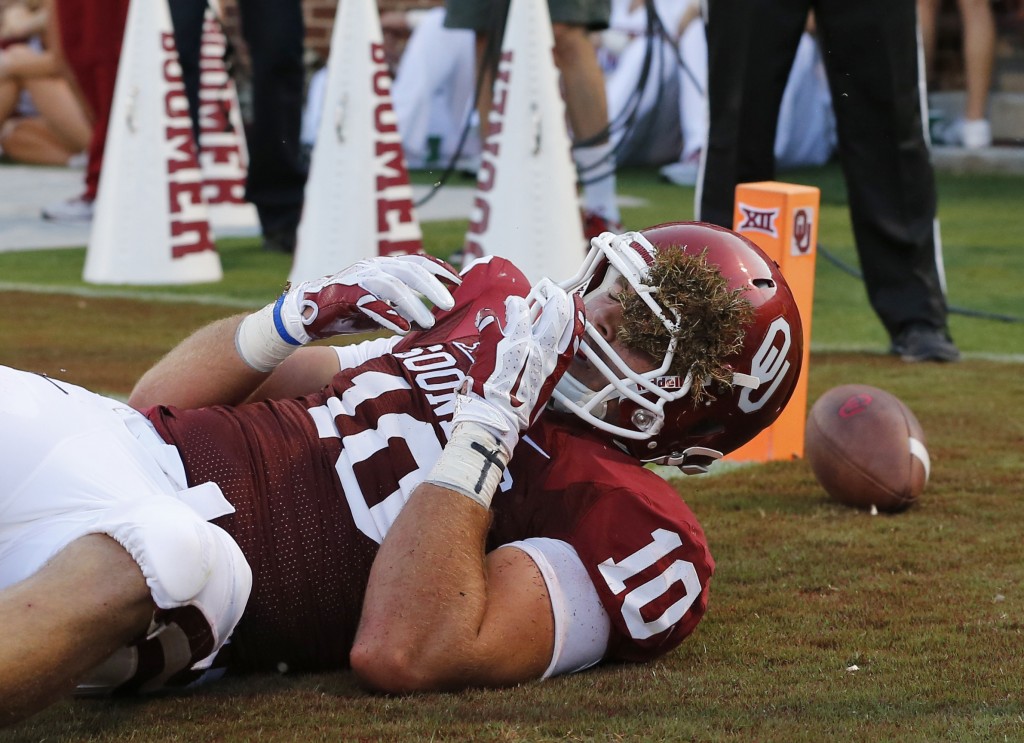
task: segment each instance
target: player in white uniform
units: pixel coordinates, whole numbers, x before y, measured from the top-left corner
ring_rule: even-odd
[[[127,407],[59,381],[6,369],[0,373],[0,448],[5,479],[0,498],[0,618],[8,639],[0,642],[0,710],[6,723],[30,713],[76,685],[85,692],[149,690],[226,672],[351,668],[370,687],[397,692],[511,684],[585,668],[602,660],[644,661],[661,656],[691,633],[705,612],[714,564],[698,522],[672,487],[641,465],[648,460],[698,473],[772,422],[789,398],[799,372],[802,338],[794,300],[773,263],[744,238],[721,228],[683,223],[597,238],[579,274],[560,288],[545,280],[531,288],[517,268],[499,258],[476,262],[457,277],[441,261],[419,256],[364,261],[325,280],[300,284],[257,313],[216,322],[186,340],[139,380]],[[303,346],[313,340],[379,326],[405,334],[346,347]],[[437,305],[428,313],[418,294]]]

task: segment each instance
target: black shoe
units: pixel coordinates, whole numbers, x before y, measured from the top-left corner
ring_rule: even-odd
[[[263,237],[262,250],[268,252],[294,254],[296,243],[296,232],[284,230],[280,231],[267,231]]]
[[[908,362],[934,361],[939,362],[954,362],[959,360],[960,352],[944,330],[921,324],[912,324],[903,328],[893,339],[890,353],[900,356],[903,361]]]

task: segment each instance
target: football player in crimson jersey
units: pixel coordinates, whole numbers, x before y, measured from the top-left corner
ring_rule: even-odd
[[[597,238],[578,275],[558,286],[544,279],[533,288],[513,265],[500,257],[478,261],[457,275],[441,262],[422,255],[368,260],[325,279],[292,287],[261,311],[216,322],[185,340],[138,381],[128,407],[61,382],[0,367],[0,467],[12,475],[12,490],[0,494],[0,587],[0,622],[19,643],[0,642],[0,708],[9,720],[29,713],[75,683],[82,692],[146,690],[236,671],[352,669],[371,688],[399,692],[510,684],[580,670],[603,660],[644,661],[663,655],[691,633],[705,611],[714,564],[700,525],[675,490],[642,464],[649,461],[699,472],[770,424],[788,401],[800,369],[802,333],[795,303],[776,266],[747,240],[727,230],[693,222]],[[397,335],[347,346],[305,345],[311,341],[380,326]]]

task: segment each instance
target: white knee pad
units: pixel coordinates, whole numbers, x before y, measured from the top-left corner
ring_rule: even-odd
[[[252,572],[239,547],[224,530],[203,520],[190,508],[173,497],[156,496],[110,511],[92,531],[108,534],[125,548],[140,567],[159,611],[146,639],[110,659],[119,669],[95,685],[111,690],[131,681],[134,688],[156,689],[181,671],[207,669],[242,616],[252,585]],[[143,667],[147,663],[136,660],[140,650],[145,657],[147,644],[160,643],[163,668]],[[191,620],[184,626],[185,613],[172,611],[183,607],[193,607],[199,611],[208,626],[197,629]]]

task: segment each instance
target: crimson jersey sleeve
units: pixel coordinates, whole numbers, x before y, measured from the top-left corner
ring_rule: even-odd
[[[541,424],[532,427],[514,453],[504,491],[495,500],[494,546],[525,536],[546,536],[567,542],[577,552],[613,625],[606,660],[650,661],[674,648],[693,631],[706,610],[714,563],[698,520],[672,486],[589,429],[576,425],[565,426],[542,419]]]
[[[710,578],[714,567],[703,533],[675,492],[663,482],[646,484],[644,491],[621,489],[607,492],[585,516],[569,539],[587,570],[615,628],[609,647],[608,658],[620,660],[643,661],[657,657],[674,648],[692,632],[706,611]],[[651,492],[663,488],[669,492]]]

